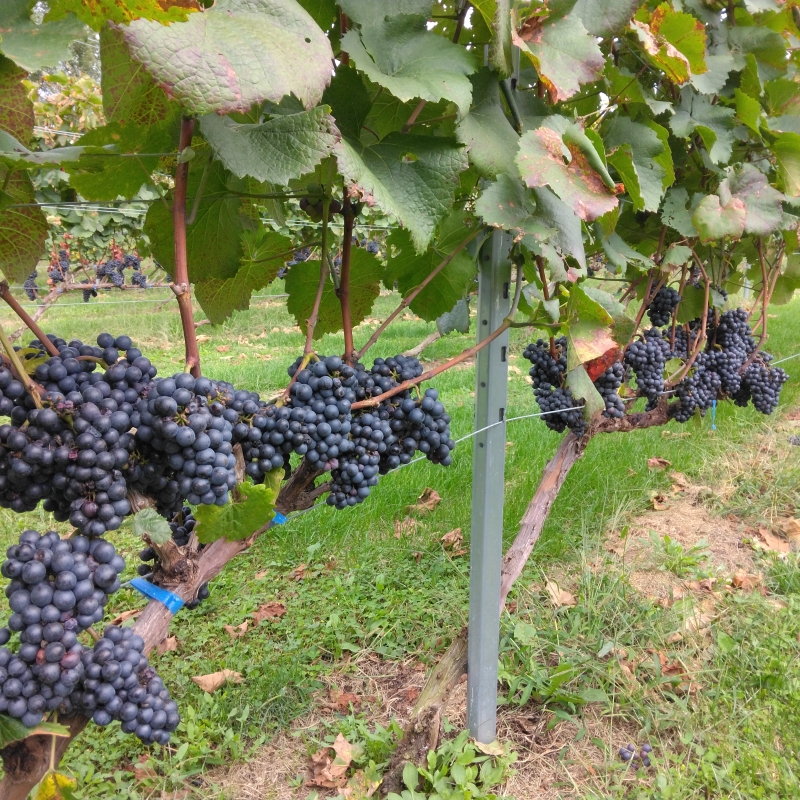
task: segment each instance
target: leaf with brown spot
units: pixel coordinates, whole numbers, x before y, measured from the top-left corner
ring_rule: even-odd
[[[348,781],[346,786],[342,789],[341,794],[346,800],[361,800],[372,797],[381,784],[382,779],[375,779],[368,777],[363,770],[358,770]]]
[[[276,601],[260,604],[257,610],[252,614],[256,625],[260,624],[263,620],[280,619],[286,612],[286,608],[284,604]]]
[[[561,607],[571,607],[576,605],[576,598],[569,592],[560,588],[557,583],[548,580],[545,587],[553,605],[558,608]]]
[[[228,669],[224,669],[220,671],[201,676],[194,676],[190,678],[195,684],[205,692],[212,693],[227,683],[239,684],[243,682],[243,677],[241,673]]]
[[[248,629],[248,621],[246,620],[238,626],[233,626],[228,624],[224,625],[224,629],[228,634],[232,640],[243,637],[246,633]]]
[[[659,457],[652,457],[648,458],[647,465],[649,469],[654,470],[659,470],[664,469],[669,466],[671,466],[671,462],[663,458]]]
[[[427,487],[418,498],[417,503],[407,507],[406,511],[409,513],[416,513],[423,515],[434,511],[440,503],[442,498],[434,489]]]
[[[757,534],[761,541],[754,541],[754,548],[759,549],[776,552],[782,555],[788,554],[791,550],[791,546],[789,542],[781,537],[777,536],[764,527],[759,527]]]
[[[171,652],[177,650],[179,642],[176,636],[172,636],[166,638],[160,642],[156,649],[157,655],[162,655],[167,652]]]

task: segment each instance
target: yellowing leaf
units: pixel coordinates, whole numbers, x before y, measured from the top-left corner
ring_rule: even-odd
[[[569,592],[560,588],[557,583],[551,581],[547,581],[545,588],[555,608],[576,606],[576,598]]]
[[[72,796],[71,790],[77,786],[77,781],[70,777],[54,770],[50,770],[43,778],[40,782],[33,796],[33,800],[62,800]]]

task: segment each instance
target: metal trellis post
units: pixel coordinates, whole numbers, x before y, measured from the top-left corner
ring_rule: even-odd
[[[496,737],[500,587],[502,555],[505,443],[506,426],[502,423],[474,436],[472,495],[467,707],[467,726],[472,736],[480,742],[491,743]],[[495,230],[480,249],[478,259],[479,275],[477,341],[483,340],[503,322],[510,309],[511,267],[507,257],[511,241],[507,234]],[[508,331],[476,354],[475,431],[505,419],[507,392],[507,364]]]

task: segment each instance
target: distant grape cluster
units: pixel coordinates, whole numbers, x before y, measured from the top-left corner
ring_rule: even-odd
[[[23,288],[27,297],[31,301],[36,301],[38,298],[38,288],[35,280],[38,278],[38,271],[34,270],[25,280],[23,284]]]

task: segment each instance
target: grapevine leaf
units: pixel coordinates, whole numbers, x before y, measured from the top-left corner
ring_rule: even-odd
[[[785,193],[793,197],[800,196],[800,133],[794,132],[784,132],[777,136],[770,146],[772,152],[776,160],[779,174]]]
[[[59,20],[70,14],[74,14],[83,22],[99,32],[109,22],[121,25],[126,25],[138,19],[151,20],[166,26],[171,23],[185,21],[189,15],[202,9],[196,0],[126,0],[122,3],[117,0],[49,0],[50,11],[44,19],[48,20]]]
[[[213,161],[207,171],[203,195],[197,206],[197,212],[193,224],[187,226],[187,249],[189,276],[193,283],[214,278],[222,279],[234,277],[239,267],[242,254],[241,233],[254,228],[251,221],[244,216],[241,198],[229,195],[232,181],[219,162]],[[160,202],[153,202],[148,211],[145,221],[144,231],[150,240],[153,254],[170,276],[174,274],[174,244],[172,215],[170,205]],[[192,208],[204,174],[203,168],[197,165],[189,168],[188,189],[188,206]]]
[[[618,202],[613,190],[609,189],[603,178],[590,164],[582,149],[574,143],[565,143],[557,132],[549,128],[542,127],[525,133],[520,140],[520,148],[516,161],[525,184],[529,187],[549,186],[572,211],[585,221],[594,220],[616,207]]]
[[[36,790],[32,795],[32,800],[74,800],[75,796],[73,791],[77,786],[77,780],[54,769],[50,769],[43,777],[36,788]]]
[[[671,244],[664,255],[661,263],[662,267],[670,266],[675,267],[683,266],[692,259],[692,252],[690,248],[683,245]]]
[[[624,69],[615,67],[610,61],[605,68],[605,75],[609,83],[609,96],[615,98],[618,104],[642,104],[647,106],[654,115],[659,115],[666,112],[673,113],[673,107],[671,103],[655,99],[651,92],[646,92],[636,75]],[[636,116],[635,109],[631,109],[631,117]]]
[[[369,94],[362,78],[353,67],[340,67],[330,84],[323,94],[322,102],[330,106],[338,129],[341,133],[352,140],[359,141],[366,120],[371,110],[371,103]]]
[[[590,34],[597,36],[605,36],[609,34],[616,33],[625,27],[640,4],[638,0],[577,0],[570,15],[579,19]]]
[[[27,141],[31,137],[34,123],[34,114],[33,105],[28,96],[27,90],[21,82],[26,76],[25,71],[17,67],[13,61],[0,55],[0,131],[4,131],[19,140]]]
[[[282,185],[313,170],[318,163],[329,154],[338,137],[327,107],[319,106],[314,109],[297,114],[276,116],[262,124],[236,124],[229,118],[213,114],[204,115],[200,121],[202,133],[211,146],[216,158],[220,159],[227,169],[239,177],[250,176],[260,181]]]
[[[0,749],[11,743],[35,735],[48,735],[67,738],[71,735],[65,726],[50,722],[43,722],[32,728],[25,727],[18,719],[0,713]]]
[[[405,296],[418,286],[466,237],[475,223],[462,212],[453,212],[442,224],[439,234],[431,247],[421,254],[416,254],[410,234],[403,230],[394,230],[387,239],[388,260],[383,279],[385,286],[392,287],[396,281],[400,293]],[[475,260],[463,248],[433,279],[410,304],[411,310],[426,321],[432,321],[442,314],[451,310],[458,300],[462,298],[472,283],[476,274]]]
[[[572,370],[577,366],[600,357],[609,350],[615,348],[616,344],[611,337],[609,327],[615,320],[602,304],[585,293],[580,285],[570,287],[570,296],[567,306],[567,316],[569,324],[567,331],[568,345],[568,369]]]
[[[743,232],[760,236],[767,236],[780,228],[783,220],[782,204],[784,195],[769,185],[766,176],[751,164],[745,163],[728,169],[728,175],[719,186],[719,194],[722,205],[727,205],[732,197],[741,200],[744,205],[746,215]]]
[[[702,317],[705,295],[704,290],[688,284],[684,288],[681,301],[678,306],[677,317],[677,323],[682,324]]]
[[[82,146],[60,147],[45,151],[33,151],[22,145],[19,141],[9,134],[0,129],[0,162],[9,166],[44,166],[78,160],[86,149]]]
[[[363,126],[365,135],[370,135],[374,133],[377,140],[381,140],[391,132],[401,130],[413,113],[419,109],[418,101],[404,102],[385,91],[379,93],[376,88],[375,97]],[[422,126],[429,120],[438,119],[443,116],[448,116],[456,110],[455,105],[444,101],[438,103],[427,102],[417,115],[415,125]],[[447,129],[455,128],[454,123],[448,120]],[[439,131],[445,131],[444,127],[440,127]],[[448,135],[453,131],[447,130]],[[419,130],[425,130],[421,126]]]
[[[731,52],[736,59],[736,69],[744,69],[747,56],[753,56],[756,64],[758,78],[761,83],[777,78],[786,73],[788,63],[786,56],[786,42],[780,34],[764,26],[757,25],[731,27],[728,31],[728,40]]]
[[[708,151],[711,161],[715,164],[726,163],[731,156],[734,135],[733,131],[734,125],[735,110],[718,104],[712,104],[709,98],[696,92],[689,86],[681,91],[681,104],[671,119],[669,124],[674,134],[682,138],[688,138],[695,131],[700,135]]]
[[[436,320],[436,325],[440,334],[444,336],[455,331],[461,333],[465,334],[469,332],[470,321],[469,306],[468,301],[461,297],[452,310],[441,315]]]
[[[171,540],[172,534],[169,524],[166,519],[159,514],[154,508],[143,508],[134,515],[133,520],[133,530],[135,535],[143,539],[146,534],[153,543],[161,545]]]
[[[800,114],[800,94],[797,81],[781,78],[766,83],[764,87],[767,97],[767,104],[770,115],[777,116],[787,114]]]
[[[351,252],[350,281],[350,307],[353,327],[360,324],[369,314],[380,291],[381,266],[377,258],[362,248],[354,248]],[[303,263],[293,265],[286,276],[285,287],[288,294],[287,310],[296,320],[302,331],[306,331],[307,321],[311,314],[319,281],[320,261],[310,260]],[[318,339],[327,333],[334,333],[342,329],[341,305],[330,278],[325,285],[313,338]]]
[[[727,201],[723,206],[719,195],[708,195],[701,200],[694,213],[692,219],[693,223],[699,234],[701,241],[706,242],[727,237],[735,239],[741,238],[745,228],[746,211],[744,202],[740,198],[728,196]]]
[[[367,146],[345,135],[334,148],[340,171],[350,186],[350,191],[369,205],[376,204],[387,214],[394,214],[408,228],[416,248],[423,251],[430,241],[439,222],[451,208],[459,182],[459,174],[468,168],[466,153],[455,141],[443,137],[421,136],[407,136],[394,132],[376,144]]]
[[[514,156],[518,143],[518,136],[506,117],[501,103],[499,86],[496,74],[484,68],[471,77],[473,89],[472,105],[468,113],[459,122],[456,130],[460,141],[464,142],[467,147],[470,161],[481,176],[491,178],[495,177],[498,173],[507,173],[511,174],[515,173]]]
[[[477,0],[472,4],[481,15],[492,36],[489,52],[489,65],[503,77],[508,77],[512,70],[512,20],[509,0]]]
[[[337,8],[335,0],[298,0],[298,2],[311,16],[320,28],[324,31],[330,31],[337,22]]]
[[[536,205],[534,198],[516,177],[504,173],[497,176],[497,180],[487,185],[475,203],[475,210],[483,219],[486,224],[512,232],[516,240],[529,236],[538,241],[544,241],[557,233],[556,225],[548,226],[535,217]],[[573,213],[564,207],[567,212],[574,218]]]
[[[614,322],[626,316],[624,305],[610,293],[599,288],[583,284],[581,288],[585,295],[590,299],[597,303],[610,315]]]
[[[244,540],[266,525],[274,518],[277,493],[275,487],[267,484],[255,485],[248,481],[237,485],[233,495],[237,499],[223,506],[211,505],[200,505],[192,510],[196,521],[195,531],[200,543],[207,544],[222,538],[232,541]]]
[[[35,268],[43,252],[48,232],[48,224],[41,208],[35,206],[36,200],[34,188],[29,175],[25,172],[15,172],[9,177],[5,168],[0,167],[0,184],[10,203],[0,211],[0,269],[9,282],[21,284]],[[27,206],[14,208],[10,205]]]
[[[663,206],[661,216],[662,222],[675,230],[683,236],[688,237],[696,236],[697,232],[692,221],[692,215],[695,205],[693,201],[691,208],[687,209],[689,198],[687,190],[682,187],[676,187],[668,190]]]
[[[202,13],[191,14],[186,21],[165,26],[153,21],[136,20],[124,29],[124,36],[133,56],[144,65],[156,81],[191,114],[247,112],[253,104],[269,100],[278,102],[286,95],[293,94],[308,108],[316,105],[330,80],[332,51],[328,40],[309,15],[293,0],[219,0]]]
[[[577,404],[582,400],[584,402],[583,417],[588,421],[605,409],[605,403],[582,364],[568,371],[565,382]]]
[[[737,120],[748,127],[756,136],[760,136],[759,123],[762,111],[760,103],[756,100],[737,88],[733,91],[735,96],[736,118]]]
[[[233,277],[225,279],[213,278],[196,282],[195,288],[197,299],[212,324],[222,324],[235,310],[248,310],[252,293],[269,285],[277,276],[278,272],[292,253],[292,241],[286,237],[262,227],[252,231],[244,231],[242,241],[244,250],[241,267]]]
[[[38,24],[32,20],[29,11],[31,5],[30,0],[4,0],[0,5],[0,49],[4,54],[27,72],[35,72],[45,67],[54,67],[63,61],[68,61],[72,56],[70,45],[73,41],[84,37],[88,30],[74,15],[70,14],[57,21]]]
[[[576,260],[582,269],[586,270],[586,259],[580,218],[547,187],[537,187],[533,191],[537,204],[535,219],[547,228],[553,229],[557,232],[550,237],[550,243],[554,245],[566,256],[570,256]]]
[[[469,108],[472,90],[468,77],[478,66],[476,55],[426,29],[427,13],[398,13],[392,16],[389,10],[377,14],[358,30],[352,28],[342,38],[342,47],[359,69],[373,82],[404,102],[417,98],[434,102],[445,100],[453,101],[464,114]],[[357,23],[363,21],[356,16]]]
[[[594,82],[602,76],[605,61],[596,39],[585,29],[580,19],[571,15],[556,21],[544,20],[537,16],[531,17],[522,27],[519,33],[512,32],[513,41],[531,60],[539,73],[552,102],[560,102],[578,93],[582,84]]]
[[[689,60],[671,44],[657,35],[646,22],[635,19],[631,23],[631,27],[636,34],[649,61],[658,69],[664,72],[671,81],[679,84],[686,83],[690,77]]]
[[[671,155],[666,141],[667,135],[665,130],[653,122],[649,125],[634,122],[624,117],[616,117],[604,129],[604,142],[608,148],[617,148],[613,154],[609,154],[608,160],[617,170],[621,177],[636,210],[657,211],[665,189],[674,179]],[[660,129],[661,135],[652,126]]]
[[[628,245],[615,231],[601,239],[601,245],[608,260],[617,270],[624,269],[630,263],[639,264],[641,268],[648,268],[652,266],[652,262],[642,254]]]
[[[692,75],[698,75],[708,71],[705,61],[706,39],[705,25],[690,14],[675,11],[666,3],[661,3],[647,20],[646,13],[643,19],[638,13],[636,18],[648,22],[651,32],[663,41],[656,64],[660,66],[666,63],[670,67],[679,54],[681,67],[685,61]],[[674,48],[678,55],[672,52],[670,48]]]

